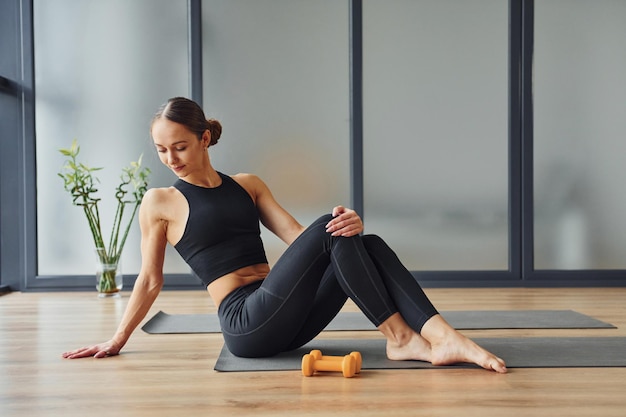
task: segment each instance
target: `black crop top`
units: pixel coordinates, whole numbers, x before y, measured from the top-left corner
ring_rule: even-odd
[[[189,214],[183,236],[174,247],[204,284],[207,285],[222,276],[243,267],[261,263],[268,263],[260,235],[259,216],[255,204],[246,190],[230,177],[218,172],[222,180],[222,184],[214,188],[207,188],[196,186],[179,179],[173,185],[186,197],[189,207]]]

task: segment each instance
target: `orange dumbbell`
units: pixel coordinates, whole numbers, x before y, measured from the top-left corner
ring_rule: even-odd
[[[357,352],[353,352],[352,354],[343,356],[323,356],[319,350],[314,350],[307,354],[304,355],[302,361],[302,372],[304,376],[311,376],[317,371],[329,371],[342,372],[343,376],[349,378],[354,376],[357,372],[357,365],[360,372],[360,363],[357,363],[356,357],[360,358],[360,354]]]
[[[321,354],[323,353],[319,350],[313,350],[309,353],[312,355],[318,360],[332,360],[339,361],[343,360],[344,356],[326,356]],[[359,351],[352,351],[349,355],[355,359],[355,374],[359,374],[361,370],[362,364],[362,357]]]

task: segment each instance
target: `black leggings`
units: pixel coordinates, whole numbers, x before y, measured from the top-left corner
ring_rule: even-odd
[[[237,289],[228,295],[219,306],[218,313],[226,346],[234,355],[242,357],[267,357],[302,346],[317,336],[338,313],[349,296],[374,325],[378,326],[396,312],[400,313],[406,321],[416,332],[420,332],[425,322],[437,312],[412,275],[402,264],[395,254],[380,237],[373,235],[348,237],[334,237],[326,231],[325,225],[332,219],[332,215],[324,215],[314,222],[290,245],[264,280]]]

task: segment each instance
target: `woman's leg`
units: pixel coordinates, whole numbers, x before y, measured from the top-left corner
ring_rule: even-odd
[[[335,317],[339,312],[345,303],[348,297],[339,284],[335,276],[334,270],[331,264],[327,269],[321,281],[312,306],[310,311],[298,334],[294,338],[286,350],[291,350],[296,349],[307,343],[316,337]]]
[[[234,355],[246,357],[256,357],[271,356],[286,350],[292,349],[307,342],[316,336],[340,310],[347,298],[334,278],[330,262],[330,253],[335,240],[330,234],[325,232],[325,226],[332,217],[327,214],[314,222],[290,245],[264,280],[256,285],[236,290],[223,301],[219,309],[220,320],[226,345]]]
[[[412,359],[425,360],[437,365],[444,365],[461,362],[475,363],[485,368],[501,372],[506,372],[504,361],[483,349],[451,327],[436,311],[413,276],[403,265],[391,248],[380,237],[373,235],[365,235],[362,239],[367,250],[400,312],[383,323],[378,327],[388,338],[387,354],[390,359],[401,360]]]
[[[384,240],[375,235],[364,235],[362,239],[365,249],[372,260],[384,284],[399,312],[407,323],[415,332],[420,333],[424,324],[432,317],[438,313],[424,292],[419,284],[398,258],[394,251],[388,246]]]
[[[332,216],[327,215],[320,218],[305,230],[288,248],[262,283],[242,288],[227,297],[221,304],[219,310],[222,332],[227,346],[236,356],[270,356],[306,343],[320,332],[345,303],[347,293],[376,326],[398,312],[359,236],[348,238],[332,236],[325,227]],[[330,264],[337,279],[335,283],[330,279],[333,275],[328,269]]]
[[[452,363],[462,361],[473,362],[494,370],[503,371],[504,365],[502,361],[477,346],[450,327],[436,312],[430,303],[418,302],[417,326],[421,326],[424,339],[408,324],[398,310],[377,267],[372,258],[385,258],[388,253],[371,256],[366,249],[360,236],[347,238],[331,236],[324,228],[330,218],[328,214],[320,218],[308,228],[293,242],[260,286],[242,296],[243,289],[225,300],[220,306],[220,317],[225,342],[233,354],[240,356],[271,356],[294,346],[294,338],[303,334],[304,324],[310,324],[309,318],[314,306],[320,305],[316,295],[330,263],[341,287],[388,339],[388,355],[394,359],[411,359],[428,360],[436,364]],[[330,310],[339,310],[345,299],[339,305],[330,306]]]

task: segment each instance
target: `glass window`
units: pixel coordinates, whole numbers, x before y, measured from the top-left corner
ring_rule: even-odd
[[[36,106],[38,269],[39,275],[93,275],[95,263],[94,247],[86,219],[80,208],[72,205],[70,196],[63,188],[62,180],[56,175],[63,164],[64,158],[57,149],[69,147],[74,138],[81,144],[80,161],[94,167],[104,167],[97,174],[100,180],[101,212],[105,241],[110,233],[115,209],[114,191],[123,167],[143,154],[144,162],[153,172],[151,186],[168,186],[175,178],[162,168],[150,140],[149,127],[152,116],[160,104],[172,95],[188,95],[187,17],[187,2],[183,0],[104,0],[34,0],[34,23]],[[123,273],[138,273],[140,265],[139,229],[136,219],[124,250]],[[190,270],[169,249],[165,272],[186,272]]]
[[[422,0],[407,1],[403,0],[381,1],[367,0],[363,2],[364,204],[366,232],[382,234],[408,268],[414,270],[508,270],[508,3],[499,0],[459,1]]]
[[[306,225],[338,204],[349,205],[349,18],[347,1],[271,0],[234,1],[230,0],[203,1],[203,36],[204,106],[207,114],[221,121],[224,131],[219,144],[211,149],[212,164],[223,173],[251,172],[258,175],[267,183],[277,200],[302,223]],[[264,229],[263,235],[269,260],[273,262],[285,248],[284,244]]]
[[[626,195],[623,191],[623,180],[626,176],[626,165],[623,160],[626,149],[626,107],[623,102],[626,95],[626,2],[609,0],[552,0],[535,2],[534,107],[534,265],[536,269],[623,269],[626,265],[623,249],[626,245],[626,224],[623,219],[626,208]]]

